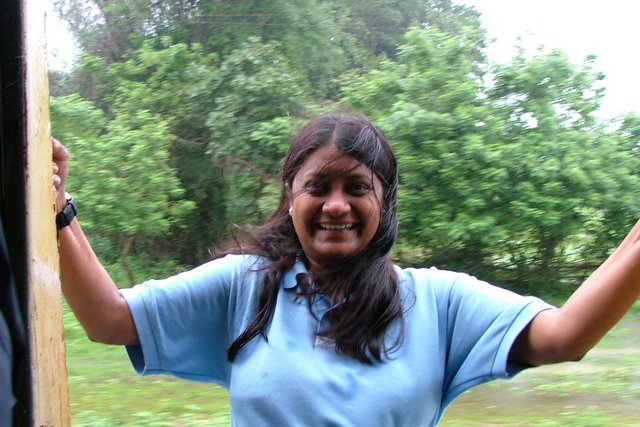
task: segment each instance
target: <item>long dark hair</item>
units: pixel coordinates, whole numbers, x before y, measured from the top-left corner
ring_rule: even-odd
[[[334,144],[345,154],[353,157],[371,169],[383,185],[383,194],[379,227],[371,242],[362,252],[312,279],[320,286],[307,290],[309,295],[319,291],[331,295],[345,295],[345,301],[329,312],[330,326],[320,334],[334,341],[336,351],[367,363],[379,362],[400,344],[403,334],[402,306],[397,276],[389,257],[390,251],[397,237],[398,222],[396,215],[398,177],[396,159],[385,137],[379,128],[362,115],[324,115],[314,119],[303,128],[293,140],[283,163],[282,174],[282,196],[278,207],[266,223],[257,229],[252,242],[242,251],[261,255],[273,261],[266,267],[265,275],[259,292],[258,313],[254,319],[229,347],[228,358],[232,363],[238,351],[255,336],[261,335],[267,340],[266,331],[274,312],[281,279],[285,269],[292,267],[302,250],[288,211],[290,204],[286,188],[292,188],[294,178],[309,155],[324,145]],[[400,323],[399,332],[390,343],[385,341],[385,333],[392,322],[397,319]]]

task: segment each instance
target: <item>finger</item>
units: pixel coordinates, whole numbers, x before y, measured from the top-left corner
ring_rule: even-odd
[[[54,138],[52,138],[53,159],[56,161],[64,161],[68,159],[68,153],[66,148],[61,142]]]

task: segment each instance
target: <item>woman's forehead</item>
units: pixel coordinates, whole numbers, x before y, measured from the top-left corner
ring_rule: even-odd
[[[352,156],[346,154],[334,145],[329,145],[320,148],[311,154],[303,163],[296,177],[323,176],[327,177],[345,175],[360,175],[371,176],[373,173],[371,169]]]

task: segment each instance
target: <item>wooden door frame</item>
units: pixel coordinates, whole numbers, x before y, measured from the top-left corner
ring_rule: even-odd
[[[0,82],[0,210],[20,306],[28,333],[26,357],[18,374],[20,380],[13,420],[13,426],[70,426],[70,418],[66,363],[63,334],[58,252],[55,225],[55,206],[52,193],[48,76],[46,57],[46,1],[4,0],[0,15]]]

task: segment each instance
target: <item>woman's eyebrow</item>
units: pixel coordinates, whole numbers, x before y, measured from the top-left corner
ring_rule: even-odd
[[[368,172],[356,170],[351,169],[345,172],[336,172],[328,171],[324,170],[310,173],[304,176],[304,182],[323,182],[331,179],[335,177],[342,176],[350,180],[368,180],[368,181],[373,179],[373,174]]]
[[[315,181],[325,179],[330,175],[323,171],[313,171],[315,172],[310,172],[304,175],[303,177],[305,181]]]
[[[346,171],[341,166],[337,171],[329,161],[328,163],[314,170],[310,171],[302,175],[302,181],[309,182],[318,181],[320,182],[328,180],[338,176],[344,176],[350,179],[365,179],[372,180],[375,174],[363,164],[359,162],[346,170]]]

